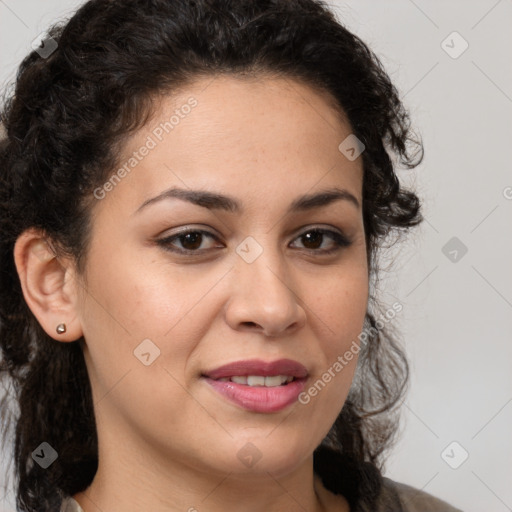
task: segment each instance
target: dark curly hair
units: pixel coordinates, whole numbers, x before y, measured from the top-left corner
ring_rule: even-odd
[[[97,436],[91,389],[82,350],[83,338],[72,343],[58,343],[44,332],[24,300],[13,256],[14,243],[23,231],[32,227],[42,229],[58,254],[72,255],[80,273],[84,269],[89,241],[93,190],[106,181],[117,163],[118,149],[129,134],[142,127],[152,114],[152,98],[178,90],[197,79],[221,74],[283,77],[302,81],[316,90],[329,92],[334,106],[347,115],[354,134],[363,142],[363,216],[372,288],[364,325],[370,337],[361,346],[356,374],[346,402],[327,437],[314,452],[314,469],[328,487],[333,477],[333,460],[347,483],[345,495],[353,509],[369,509],[382,484],[383,459],[397,432],[397,411],[408,380],[408,364],[394,331],[378,319],[380,305],[377,298],[380,248],[389,237],[397,238],[422,220],[418,196],[402,187],[395,173],[396,166],[412,169],[423,159],[423,143],[411,132],[409,116],[377,56],[356,36],[347,30],[321,0],[92,0],[85,3],[68,21],[53,25],[47,34],[59,45],[48,57],[33,50],[19,66],[13,91],[5,94],[0,116],[6,133],[0,143],[0,374],[6,393],[1,406],[4,437],[13,428],[17,507],[28,512],[58,510],[63,497],[85,490],[92,481],[98,466]],[[42,440],[57,448],[59,459],[46,470],[34,465],[30,455]],[[18,405],[17,411],[9,410],[9,403]]]

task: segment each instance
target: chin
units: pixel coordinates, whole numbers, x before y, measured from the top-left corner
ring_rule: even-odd
[[[236,458],[230,457],[228,471],[241,475],[249,474],[254,476],[259,474],[268,477],[268,473],[275,477],[283,477],[292,472],[304,461],[308,454],[302,452],[304,445],[301,446],[302,450],[298,450],[295,446],[288,443],[284,440],[278,443],[274,442],[270,443],[263,437],[258,439],[253,437],[251,441],[240,441],[236,443],[237,448],[230,454]]]

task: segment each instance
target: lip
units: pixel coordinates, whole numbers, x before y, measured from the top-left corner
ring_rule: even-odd
[[[290,359],[282,359],[270,362],[259,360],[249,360],[230,363],[205,373],[201,376],[214,390],[230,401],[247,410],[260,413],[270,413],[277,412],[296,402],[299,395],[304,389],[308,374],[307,369],[301,364]],[[296,379],[284,385],[272,387],[260,386],[250,386],[229,381],[220,381],[215,379],[237,376],[248,376],[251,375],[266,376],[283,375],[292,376]]]
[[[298,379],[302,379],[308,375],[308,371],[305,366],[298,362],[290,359],[281,359],[269,362],[257,359],[247,360],[232,362],[212,370],[206,372],[202,375],[214,380],[227,377],[256,375],[259,376],[268,376],[283,375],[292,376]]]

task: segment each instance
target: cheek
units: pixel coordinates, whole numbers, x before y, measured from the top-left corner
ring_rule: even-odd
[[[305,388],[305,393],[300,401],[305,405],[310,403],[315,409],[315,414],[321,414],[326,420],[325,425],[329,425],[334,421],[341,410],[353,380],[360,349],[360,337],[364,324],[368,300],[368,279],[366,267],[352,267],[352,271],[337,273],[338,278],[332,277],[325,282],[324,293],[313,295],[312,306],[314,323],[317,327],[316,336],[320,345],[322,365],[318,366],[309,388]]]
[[[184,373],[188,358],[199,341],[203,339],[211,325],[211,316],[216,312],[213,293],[208,293],[219,280],[219,272],[202,272],[190,266],[181,268],[176,265],[137,258],[135,251],[117,252],[111,247],[109,256],[102,257],[108,250],[93,252],[89,258],[88,287],[84,317],[84,333],[98,378],[106,389],[129,368],[138,369],[141,363],[135,356],[145,346],[150,352],[150,361],[154,357],[158,358],[157,364],[169,369],[181,384],[184,380]],[[162,377],[169,380],[169,374]]]
[[[332,359],[333,354],[339,355],[350,342],[360,334],[363,325],[368,303],[368,277],[366,268],[362,266],[348,268],[325,277],[322,287],[317,287],[316,293],[312,294],[311,309],[317,315],[319,324],[323,324],[325,335],[318,337],[323,340],[326,353],[330,354]]]
[[[102,318],[102,324],[109,330],[123,331],[125,335],[129,335],[135,340],[153,336],[160,337],[173,328],[187,313],[197,301],[201,291],[189,274],[181,271],[177,266],[164,264],[137,257],[136,250],[128,251],[117,251],[111,246],[111,252],[106,248],[93,254],[89,260],[90,264],[88,287],[92,301],[90,312]]]
[[[102,412],[114,404],[133,425],[148,417],[167,428],[178,428],[180,420],[172,411],[187,409],[189,414],[195,403],[184,390],[186,363],[197,341],[202,335],[200,322],[189,321],[195,311],[194,306],[204,294],[197,278],[195,287],[191,280],[170,266],[161,267],[158,272],[149,262],[140,263],[122,254],[111,254],[101,265],[96,258],[90,257],[90,267],[84,312],[84,333],[87,349],[86,358],[99,418],[103,418]]]

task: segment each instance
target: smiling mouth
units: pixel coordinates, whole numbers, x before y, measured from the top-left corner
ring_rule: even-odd
[[[201,379],[212,389],[226,400],[250,412],[263,413],[277,413],[296,402],[300,393],[304,390],[309,373],[306,367],[297,361],[284,358],[272,361],[266,361],[258,359],[243,360],[235,361],[213,369],[204,371]]]
[[[220,382],[231,382],[252,387],[273,387],[284,386],[296,379],[295,377],[286,375],[266,376],[248,375],[250,376],[235,376],[219,378],[220,379],[213,379]]]
[[[298,377],[282,375],[266,376],[250,375],[244,376],[221,377],[216,380],[204,374],[201,379],[212,389],[226,400],[251,413],[277,413],[297,402],[299,396],[306,386],[307,377]]]

